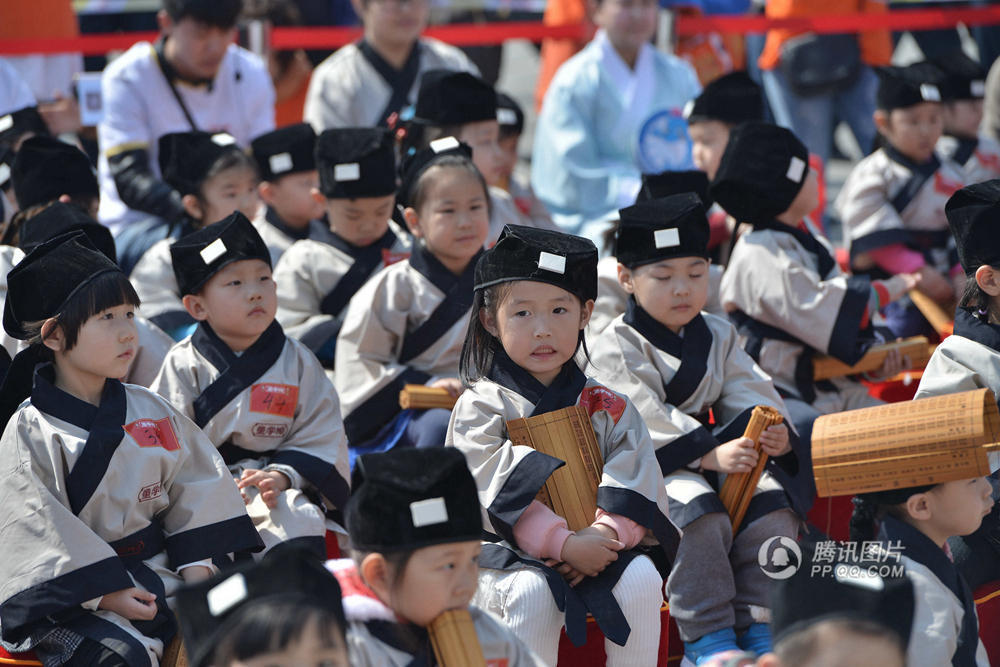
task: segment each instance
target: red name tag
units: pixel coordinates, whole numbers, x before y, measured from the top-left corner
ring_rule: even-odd
[[[487,659],[486,662],[487,667],[508,667],[508,658],[498,658],[496,659]]]
[[[251,386],[251,403],[250,408],[252,412],[263,413],[284,417],[292,418],[296,407],[299,388],[295,386],[275,383],[262,383]]]
[[[588,414],[592,416],[595,413],[602,410],[608,412],[616,425],[622,415],[626,406],[625,399],[606,388],[601,386],[593,386],[584,389],[580,397],[579,404],[587,410]]]
[[[409,252],[393,252],[387,249],[382,249],[382,260],[384,265],[388,266],[407,259],[411,256]]]
[[[161,447],[169,451],[175,451],[180,449],[179,443],[169,420],[167,417],[158,420],[140,419],[124,426],[124,429],[140,447]]]

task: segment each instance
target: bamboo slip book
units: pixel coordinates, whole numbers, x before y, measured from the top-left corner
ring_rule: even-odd
[[[428,409],[441,408],[451,410],[457,401],[446,389],[417,384],[406,384],[400,392],[399,399],[399,404],[402,409]]]
[[[813,377],[816,381],[874,371],[880,368],[891,350],[896,349],[911,362],[908,370],[916,370],[924,368],[929,360],[934,348],[924,336],[916,336],[882,344],[873,345],[857,363],[850,366],[830,356],[819,356],[813,359]]]
[[[575,532],[592,524],[596,516],[596,501],[603,468],[603,458],[587,411],[578,405],[527,418],[507,421],[508,434],[513,445],[526,446],[563,461],[565,465],[554,471],[536,497],[540,501],[566,520],[570,531]]]
[[[430,623],[428,630],[437,663],[442,667],[487,667],[472,618],[467,608],[444,611]]]
[[[988,388],[820,416],[815,422],[812,435],[813,468],[819,498],[933,484],[988,475],[1000,456],[1000,414],[994,394]]]
[[[759,440],[761,433],[770,426],[783,423],[783,416],[775,409],[768,406],[755,406],[743,436],[753,440],[755,449],[758,453],[758,461],[750,473],[735,473],[727,474],[719,492],[719,497],[730,516],[734,534],[741,524],[768,459],[767,455],[762,452]]]

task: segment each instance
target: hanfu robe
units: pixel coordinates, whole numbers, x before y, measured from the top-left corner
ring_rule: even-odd
[[[405,384],[430,384],[440,378],[458,378],[460,352],[467,331],[473,298],[474,272],[479,253],[471,259],[461,275],[453,274],[421,244],[416,244],[409,259],[389,266],[366,283],[350,301],[336,347],[335,385],[341,400],[348,442],[354,447],[372,439],[382,430],[403,428],[413,411],[400,411],[399,394]]]
[[[137,331],[137,344],[134,358],[124,381],[146,387],[150,385],[160,370],[162,363],[174,342],[169,336],[153,323],[142,317],[136,316],[134,320]]]
[[[365,282],[384,267],[407,258],[412,244],[411,237],[390,220],[389,228],[382,237],[369,246],[358,248],[325,227],[309,238],[294,243],[277,263],[274,272],[278,303],[277,318],[288,335],[298,339],[316,354],[325,367],[332,368],[334,364],[337,336],[342,326],[349,301]]]
[[[939,139],[936,148],[939,153],[959,166],[965,177],[965,184],[975,184],[1000,177],[1000,143],[993,139],[985,136],[980,136],[970,139],[945,135]]]
[[[701,458],[723,443],[742,436],[755,405],[770,406],[786,414],[784,403],[769,378],[740,346],[737,332],[728,320],[703,312],[686,324],[680,336],[658,322],[631,297],[625,313],[614,320],[590,345],[591,371],[599,381],[628,395],[647,425],[670,501],[670,517],[681,529],[707,512],[726,512],[718,495],[722,476],[709,470],[703,473],[698,470]],[[766,513],[792,505],[786,491],[792,492],[792,475],[798,472],[798,463],[794,452],[778,458],[769,459],[743,522],[744,527]],[[812,501],[812,497],[799,498],[796,509],[803,515]],[[707,423],[710,409],[715,421],[714,429]],[[790,428],[790,442],[799,445]]]
[[[506,425],[509,420],[538,415],[578,404],[587,410],[604,463],[597,495],[597,508],[626,517],[648,530],[647,535],[658,541],[668,560],[673,558],[680,536],[668,517],[667,498],[648,432],[638,411],[628,399],[587,377],[571,359],[547,388],[498,349],[490,373],[465,391],[453,409],[446,445],[457,447],[465,456],[478,487],[484,530],[491,542],[484,543],[480,566],[500,570],[526,567],[536,569],[546,580],[559,609],[565,612],[565,629],[570,639],[579,646],[584,638],[586,612],[591,612],[607,639],[624,646],[630,629],[611,591],[637,551],[624,551],[597,577],[587,577],[572,589],[557,572],[517,547],[513,528],[551,474],[565,462],[529,447],[512,444]]]
[[[327,567],[337,578],[342,591],[345,616],[347,621],[347,642],[351,663],[355,667],[408,667],[414,665],[433,667],[437,664],[428,632],[425,628],[399,620],[391,608],[385,605],[363,581],[354,562],[349,559],[327,561]],[[535,655],[505,626],[490,614],[474,606],[470,606],[469,611],[487,667],[543,667]]]
[[[183,581],[177,570],[188,564],[209,564],[208,559],[225,559],[227,553],[261,549],[262,545],[220,456],[199,428],[160,397],[143,388],[108,379],[97,407],[55,388],[50,365],[37,368],[30,398],[11,418],[0,441],[0,503],[8,517],[0,526],[0,630],[4,647],[14,650],[36,649],[60,663],[87,637],[117,652],[129,665],[156,667],[164,647],[176,633],[176,622],[167,604]],[[98,597],[135,586],[156,594],[157,615],[152,621],[129,621],[113,612],[97,609]]]
[[[280,542],[296,539],[324,556],[325,516],[338,523],[349,494],[346,442],[336,393],[315,357],[298,341],[285,337],[276,321],[243,354],[236,356],[204,321],[191,336],[173,347],[152,387],[192,419],[218,449],[234,478],[247,469],[279,471],[288,477],[291,487],[280,494],[277,508],[268,508],[254,487],[243,490],[252,501],[246,506],[268,549]]]
[[[187,331],[195,322],[183,306],[180,290],[173,269],[170,247],[175,239],[168,237],[157,242],[147,250],[137,262],[129,278],[141,301],[141,314],[176,340],[185,337]]]
[[[21,249],[13,246],[4,246],[0,245],[0,307],[1,309],[6,299],[7,291],[7,273],[18,263],[24,258],[25,254]],[[13,338],[5,331],[0,331],[0,344],[6,350],[10,357],[15,356],[19,350],[21,342]]]
[[[296,241],[314,237],[326,229],[326,225],[321,221],[313,219],[305,228],[297,229],[290,227],[271,206],[262,206],[252,222],[268,249],[271,261],[272,267],[276,266],[283,253],[291,247]]]

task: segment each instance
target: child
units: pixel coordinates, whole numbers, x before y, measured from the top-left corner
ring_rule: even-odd
[[[825,245],[807,231],[801,220],[816,207],[816,175],[807,165],[807,148],[787,129],[761,123],[746,123],[733,131],[710,190],[713,197],[737,220],[751,224],[754,230],[741,236],[734,247],[720,289],[722,303],[737,326],[744,349],[773,380],[786,405],[805,454],[808,450],[812,421],[819,415],[878,404],[859,381],[848,377],[813,382],[812,356],[827,353],[848,364],[855,363],[877,339],[870,322],[875,313],[916,285],[919,277],[907,273],[874,282],[863,276],[845,276]],[[891,376],[901,371],[902,361],[898,354],[888,356],[880,375]],[[802,476],[808,476],[810,462],[801,460]]]
[[[499,133],[497,95],[493,87],[480,78],[468,73],[433,69],[422,76],[413,118],[407,126],[402,148],[404,154],[429,146],[429,142],[443,137],[452,136],[471,147],[473,161],[488,185],[491,203],[490,233],[487,238],[487,245],[494,243],[505,224],[540,224],[552,227],[551,220],[530,220],[518,210],[511,195],[502,189],[504,156],[498,143]]]
[[[977,183],[1000,177],[1000,144],[988,137],[980,135],[979,129],[982,122],[986,73],[982,66],[961,51],[957,51],[933,61],[941,71],[941,90],[943,102],[943,134],[937,145],[937,152],[961,166],[967,184]]]
[[[472,303],[474,266],[488,234],[490,200],[485,181],[471,160],[471,149],[450,136],[437,141],[405,162],[398,198],[411,233],[416,239],[412,255],[376,274],[352,297],[336,344],[335,385],[343,403],[344,425],[353,452],[397,446],[438,447],[444,442],[450,411],[441,409],[399,411],[399,392],[408,382],[444,388],[456,397],[463,389],[457,377],[462,340],[467,327]]]
[[[502,158],[500,171],[501,175],[499,186],[510,194],[521,214],[533,222],[532,227],[555,229],[546,208],[534,193],[529,181],[521,178],[515,173],[519,158],[518,151],[518,144],[524,129],[524,114],[519,104],[512,97],[497,91],[497,119],[499,126],[498,144],[500,148]]]
[[[280,257],[295,241],[311,237],[321,232],[323,225],[318,219],[324,214],[321,203],[312,196],[319,184],[315,159],[316,135],[310,125],[301,123],[278,129],[260,136],[251,142],[251,154],[256,161],[261,181],[258,187],[259,196],[264,205],[253,223],[269,248],[272,265],[276,265]]]
[[[57,200],[76,204],[91,217],[95,217],[99,203],[99,190],[94,172],[87,155],[75,146],[48,136],[33,136],[23,142],[12,164],[10,174],[12,188],[21,211]]]
[[[4,385],[2,422],[7,425],[0,443],[0,502],[9,512],[0,529],[0,580],[6,582],[0,600],[3,645],[10,650],[35,650],[46,664],[156,665],[177,629],[168,604],[179,583],[204,579],[214,570],[211,559],[262,546],[215,450],[199,429],[164,400],[143,388],[119,383],[134,356],[136,332],[132,317],[138,299],[123,272],[77,233],[42,243],[11,271],[3,321],[8,333],[31,344],[14,361]]]
[[[353,492],[346,515],[352,543],[351,558],[327,562],[343,589],[352,664],[361,667],[437,664],[426,627],[444,611],[468,608],[487,665],[528,667],[542,664],[511,631],[481,609],[471,605],[479,569],[481,519],[476,496],[476,487],[463,456],[455,449],[439,448],[431,450],[402,450],[361,456],[352,479]]]
[[[701,93],[685,106],[684,113],[692,143],[692,158],[695,166],[706,173],[709,179],[713,179],[733,128],[744,122],[762,122],[764,118],[764,103],[761,88],[743,71],[734,71],[717,78],[704,87]]]
[[[965,187],[954,194],[946,206],[946,214],[957,245],[958,255],[967,279],[967,287],[955,313],[954,332],[936,348],[923,374],[915,398],[922,398],[986,387],[1000,394],[1000,238],[997,234],[997,217],[1000,212],[1000,179]],[[971,535],[948,540],[958,568],[972,588],[1000,578],[1000,545],[994,537],[1000,529],[1000,507],[996,505],[979,530]],[[997,486],[995,474],[991,482]]]
[[[785,493],[792,493],[791,475],[798,470],[786,424],[772,426],[760,436],[763,453],[771,457],[739,531],[733,536],[732,523],[717,494],[717,475],[751,471],[758,457],[750,440],[742,437],[754,405],[767,405],[785,413],[783,402],[769,379],[740,346],[736,329],[726,319],[701,312],[709,293],[708,226],[704,207],[696,193],[687,193],[639,203],[621,211],[615,247],[621,285],[630,296],[625,314],[617,317],[593,342],[592,366],[598,380],[628,394],[648,426],[669,499],[672,519],[684,533],[667,585],[668,600],[690,663],[696,665],[719,653],[740,648],[762,654],[772,651],[766,622],[754,617],[753,607],[767,608],[770,579],[756,564],[762,542],[773,536],[796,537],[798,520]],[[799,497],[795,508],[804,516],[813,499]],[[717,427],[710,431],[704,424],[711,410]]]
[[[313,190],[312,197],[325,209],[328,228],[312,233],[310,238],[295,242],[286,252],[275,268],[278,302],[277,318],[288,335],[298,339],[315,353],[326,368],[333,368],[337,338],[349,300],[369,278],[384,267],[409,256],[411,237],[391,220],[395,203],[396,167],[392,134],[384,128],[345,128],[324,131],[317,140],[316,161],[319,172],[319,190]]]
[[[924,62],[903,68],[891,67],[879,69],[880,82],[874,119],[884,145],[857,164],[848,177],[835,202],[850,249],[851,267],[854,273],[878,279],[897,274],[920,273],[920,291],[945,307],[957,296],[949,278],[952,267],[947,246],[949,235],[943,209],[948,197],[965,183],[964,176],[954,162],[937,158],[933,149],[942,132],[941,94],[937,84],[938,74]],[[887,325],[895,336],[903,337],[934,332],[910,300],[906,298],[888,306],[885,312]]]
[[[184,637],[188,662],[194,667],[250,667],[256,665],[285,666],[348,667],[345,618],[341,600],[342,594],[336,579],[313,554],[297,548],[283,548],[270,551],[260,563],[243,564],[210,580],[186,587],[177,593],[179,620]]]
[[[256,167],[252,159],[236,146],[232,137],[224,133],[189,132],[164,135],[160,141],[161,172],[165,181],[182,194],[186,217],[181,225],[171,230],[169,236],[156,242],[139,256],[129,275],[145,306],[145,316],[178,341],[189,333],[193,323],[183,306],[170,261],[170,246],[173,241],[211,222],[222,220],[236,210],[253,219],[258,208]],[[121,249],[120,256],[123,270],[129,271],[127,249]]]
[[[887,475],[884,489],[855,496],[849,538],[857,543],[877,539],[902,554],[899,559],[914,587],[916,606],[907,654],[907,664],[911,667],[928,667],[948,664],[985,667],[989,665],[985,649],[978,636],[978,623],[972,593],[949,556],[946,542],[949,537],[974,533],[993,506],[992,488],[987,478],[981,477],[907,488],[898,488],[902,481]]]
[[[300,342],[287,338],[275,320],[276,298],[267,247],[246,216],[237,210],[225,219],[174,242],[169,251],[185,309],[199,324],[194,333],[173,347],[151,387],[193,419],[218,449],[244,494],[248,511],[268,549],[284,541],[298,541],[321,556],[325,554],[326,517],[338,522],[349,492],[347,477],[347,453],[337,396],[316,359]]]
[[[647,431],[637,410],[627,399],[586,377],[575,361],[596,294],[597,249],[591,241],[557,232],[508,226],[497,243],[477,264],[474,314],[462,352],[462,377],[468,388],[454,408],[446,444],[462,450],[476,479],[483,512],[483,527],[497,543],[484,545],[476,603],[499,616],[547,665],[555,665],[560,627],[565,625],[570,640],[580,643],[583,616],[589,609],[604,632],[608,665],[653,665],[656,661],[659,633],[658,610],[662,602],[661,577],[647,556],[632,551],[651,531],[670,559],[676,542],[676,531],[667,518],[666,497]],[[572,533],[563,518],[533,499],[551,473],[563,463],[528,447],[511,445],[505,422],[575,405],[587,409],[603,459],[602,483],[597,492],[598,509],[591,526]]]
[[[22,142],[32,136],[50,134],[35,105],[0,115],[0,222],[7,223],[18,209],[11,184],[10,173],[14,159]]]

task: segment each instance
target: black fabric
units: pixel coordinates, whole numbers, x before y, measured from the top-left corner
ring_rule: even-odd
[[[337,508],[344,508],[350,494],[350,488],[347,481],[340,475],[335,466],[317,457],[302,451],[288,450],[280,450],[271,457],[271,464],[288,465],[294,469]]]
[[[94,640],[85,637],[68,661],[64,663],[65,667],[130,667],[123,657]]]
[[[357,447],[362,445],[378,433],[383,425],[388,425],[400,411],[399,394],[406,384],[423,384],[430,378],[430,374],[410,368],[407,368],[342,419],[350,447]]]
[[[409,655],[412,659],[405,667],[434,667],[438,665],[427,629],[412,623],[400,623],[376,619],[363,622],[366,627],[377,640],[399,651]]]
[[[990,180],[985,182],[966,186],[954,193],[945,205],[945,211],[951,231],[955,240],[959,259],[967,277],[972,280],[977,269],[983,265],[1000,266],[1000,235],[997,222],[1000,217],[1000,180]]]
[[[753,225],[757,229],[766,229],[791,235],[801,246],[815,257],[817,262],[817,272],[821,279],[826,279],[837,265],[836,261],[825,245],[809,232],[797,226],[791,226],[773,219],[767,219]]]
[[[3,381],[0,387],[0,428],[4,428],[24,400],[30,396],[33,384],[35,369],[44,359],[43,351],[45,348],[39,342],[21,350],[8,362],[4,371]]]
[[[722,443],[704,426],[700,426],[657,448],[655,454],[663,476],[668,475],[684,468],[693,461],[704,456]]]
[[[206,559],[222,557],[230,553],[258,552],[263,550],[264,546],[252,521],[248,516],[243,515],[173,534],[166,538],[165,545],[171,567],[176,568],[182,565]]]
[[[763,93],[759,85],[750,78],[746,71],[739,70],[725,74],[709,82],[697,97],[685,109],[685,117],[689,124],[707,121],[716,121],[736,126],[744,122],[764,121],[764,104]]]
[[[978,137],[968,138],[956,137],[957,143],[955,152],[951,155],[951,159],[964,167],[968,162],[970,158],[974,155],[979,143]]]
[[[316,141],[316,164],[319,175],[320,190],[327,199],[347,199],[391,196],[396,190],[396,165],[393,136],[389,130],[381,128],[336,128],[323,131]]]
[[[270,206],[266,206],[265,211],[265,221],[271,226],[286,236],[293,240],[302,240],[310,237],[312,232],[317,221],[312,221],[304,227],[300,228],[293,227],[287,224],[280,216],[274,208]]]
[[[862,276],[847,276],[847,288],[837,313],[826,352],[835,358],[849,365],[857,364],[875,341],[873,330],[866,336],[860,325],[867,310],[871,290],[869,278]]]
[[[111,260],[117,262],[115,241],[109,229],[92,218],[76,205],[59,202],[55,202],[36,215],[23,222],[18,232],[18,245],[25,253],[29,253],[43,242],[60,235],[79,231],[84,233],[92,245]]]
[[[953,333],[957,335],[979,343],[993,350],[1000,351],[1000,325],[984,322],[969,308],[956,308]]]
[[[472,160],[472,148],[452,137],[446,137],[431,142],[429,146],[403,158],[400,167],[400,183],[397,193],[397,204],[402,207],[411,207],[415,202],[415,187],[423,173],[443,158],[450,156]]]
[[[462,125],[481,121],[496,120],[497,114],[497,96],[493,87],[481,78],[471,73],[444,69],[432,69],[424,72],[421,76],[419,89],[414,111],[414,121],[434,126],[445,126]]]
[[[276,129],[259,136],[251,141],[250,153],[257,163],[261,180],[272,182],[287,174],[312,171],[316,169],[315,156],[316,134],[311,125],[307,123],[297,123]]]
[[[227,218],[201,228],[175,241],[170,247],[172,267],[181,295],[196,294],[210,278],[232,262],[254,259],[262,261],[271,266],[270,252],[254,226],[240,211],[234,211]]]
[[[630,268],[678,257],[709,257],[708,245],[710,232],[706,211],[697,193],[689,192],[637,203],[619,211],[619,224],[616,231],[614,253],[620,263]]]
[[[177,624],[173,613],[167,605],[165,588],[162,580],[144,561],[161,552],[164,547],[164,539],[162,527],[158,522],[154,521],[145,528],[109,544],[119,556],[134,579],[147,590],[157,596],[154,603],[158,611],[152,620],[134,620],[130,621],[136,629],[146,636],[158,638],[167,646],[177,632]]]
[[[940,167],[941,163],[936,154],[932,154],[931,158],[926,162],[917,164],[887,143],[882,149],[890,159],[902,165],[911,171],[911,176],[891,200],[891,204],[898,213],[902,213],[909,204],[916,196],[925,183],[929,180]]]
[[[980,100],[984,98],[987,73],[986,69],[977,61],[965,54],[963,50],[957,49],[934,58],[932,62],[942,72],[941,91],[943,99],[947,101],[960,100]]]
[[[100,194],[97,179],[87,155],[75,146],[48,136],[41,135],[29,138],[22,143],[18,150],[11,167],[11,182],[17,203],[22,210],[57,199],[65,194],[75,198],[98,198]]]
[[[417,244],[409,260],[411,266],[444,293],[444,298],[427,319],[416,328],[404,335],[398,359],[400,363],[405,364],[418,357],[436,342],[457,323],[469,314],[473,300],[473,280],[476,273],[477,262],[484,252],[479,251],[469,262],[461,275],[457,276],[450,271],[429,251],[421,244]]]
[[[672,565],[675,559],[681,535],[659,508],[656,501],[647,499],[641,494],[628,488],[608,486],[599,486],[597,496],[597,505],[606,512],[623,516],[641,525],[649,528],[659,543],[660,547]]]
[[[497,119],[500,126],[500,134],[502,139],[505,136],[518,136],[522,134],[524,129],[525,118],[523,110],[515,99],[504,93],[497,91]]]
[[[656,174],[641,174],[642,185],[636,199],[636,202],[666,197],[672,195],[692,192],[698,195],[701,200],[703,207],[707,210],[711,207],[713,202],[709,192],[710,183],[707,175],[704,171],[697,170],[667,171]]]
[[[190,325],[195,324],[196,320],[185,310],[169,311],[152,316],[148,319],[166,333],[170,334]]]
[[[927,61],[922,61],[903,67],[894,66],[876,67],[875,71],[879,78],[879,85],[876,97],[876,108],[887,112],[895,109],[911,107],[924,102],[942,102],[942,94],[940,88],[943,78],[942,71]]]
[[[232,136],[224,132],[213,132],[192,131],[163,134],[158,141],[158,161],[163,180],[183,195],[199,195],[201,186],[214,165],[227,154],[241,151]]]
[[[193,401],[194,421],[201,429],[224,407],[255,382],[276,363],[284,348],[286,340],[280,324],[275,320],[242,355],[238,356],[220,339],[207,322],[201,322],[191,337],[192,346],[221,374]]]
[[[50,134],[47,125],[38,110],[37,106],[30,106],[11,112],[0,117],[0,125],[7,125],[6,129],[0,130],[0,147],[12,147],[21,137],[30,132],[36,135],[46,136]]]
[[[129,667],[151,667],[151,661],[147,650],[144,645],[116,624],[90,613],[77,613],[70,619],[59,624],[74,632],[97,642],[106,649],[121,657]],[[115,664],[112,659],[110,664]]]
[[[380,127],[387,127],[390,116],[397,114],[408,104],[410,92],[417,80],[422,52],[424,47],[419,40],[415,42],[402,67],[398,70],[380,56],[375,50],[364,38],[355,44],[359,51],[365,59],[390,87],[391,92],[390,99],[380,113],[376,125]]]
[[[513,545],[517,544],[513,530],[520,517],[537,495],[553,472],[563,466],[565,462],[541,452],[535,451],[527,454],[510,472],[506,481],[487,510],[491,525],[499,537]]]
[[[182,201],[182,193],[177,191],[168,183],[155,175],[152,170],[149,155],[147,149],[135,149],[116,153],[107,158],[110,171],[121,202],[132,209],[144,212],[170,222],[182,220],[185,216],[185,211]]]
[[[321,239],[345,253],[353,259],[353,263],[330,292],[323,297],[319,308],[322,313],[337,317],[341,315],[351,298],[377,269],[383,264],[384,252],[390,250],[399,239],[390,227],[381,238],[368,246],[362,247],[354,246],[332,232],[325,238]]]

